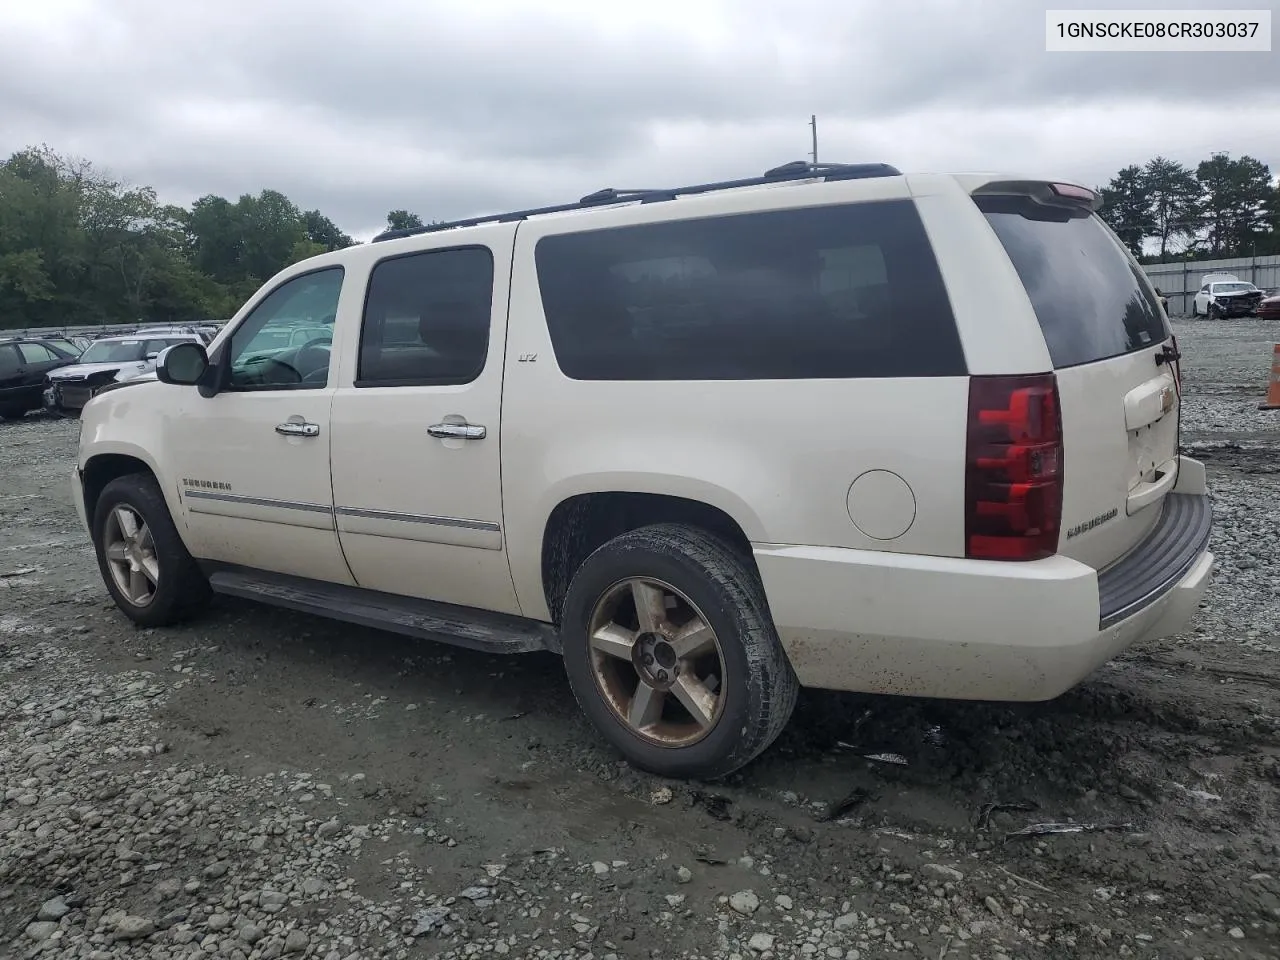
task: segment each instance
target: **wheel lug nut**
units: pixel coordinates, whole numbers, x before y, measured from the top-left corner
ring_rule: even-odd
[[[662,670],[660,669],[657,674],[657,678],[659,682],[666,682],[668,679],[668,675],[666,670]]]
[[[642,661],[646,665],[652,665],[654,661],[653,655],[647,653],[643,655]]]

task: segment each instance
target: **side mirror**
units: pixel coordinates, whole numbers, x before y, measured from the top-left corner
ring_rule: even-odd
[[[167,348],[159,353],[156,374],[160,382],[177,385],[196,385],[202,380],[209,367],[209,360],[203,345],[193,342],[184,342]]]

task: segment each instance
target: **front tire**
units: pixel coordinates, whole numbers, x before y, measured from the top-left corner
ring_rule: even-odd
[[[660,524],[625,533],[599,548],[582,564],[570,584],[562,611],[562,647],[570,684],[582,709],[602,735],[636,767],[664,776],[709,779],[725,776],[753,760],[778,737],[793,712],[799,685],[775,632],[759,577],[749,561],[720,538],[699,529],[677,524]]]
[[[94,506],[93,539],[101,575],[120,611],[142,627],[159,627],[174,624],[204,604],[210,596],[209,585],[180,539],[157,481],[147,474],[130,474],[108,482]]]

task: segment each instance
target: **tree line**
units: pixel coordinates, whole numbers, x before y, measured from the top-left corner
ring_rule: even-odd
[[[1144,263],[1243,257],[1280,254],[1280,189],[1267,164],[1247,155],[1233,160],[1227,153],[1216,153],[1193,169],[1158,155],[1142,165],[1128,165],[1099,190],[1102,199],[1101,214],[1117,234]]]
[[[16,151],[0,167],[0,330],[29,327],[121,323],[214,321],[229,318],[261,284],[284,267],[311,256],[357,243],[319,210],[302,210],[280,191],[267,189],[234,200],[214,195],[201,196],[189,208],[160,202],[153,187],[129,185],[97,169],[89,161],[60,155],[46,145]],[[388,228],[423,225],[421,219],[407,210],[389,212]]]

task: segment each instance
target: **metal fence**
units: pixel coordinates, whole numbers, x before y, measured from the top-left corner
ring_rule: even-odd
[[[1208,273],[1226,273],[1234,275],[1243,281],[1250,282],[1264,291],[1280,288],[1280,256],[1268,256],[1217,260],[1194,261],[1146,265],[1143,269],[1151,280],[1169,300],[1169,312],[1174,315],[1190,315],[1193,298],[1201,286],[1201,278]]]

